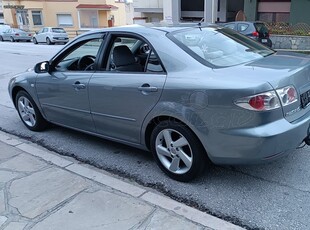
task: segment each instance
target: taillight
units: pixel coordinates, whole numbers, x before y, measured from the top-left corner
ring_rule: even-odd
[[[276,92],[272,90],[267,92],[246,97],[236,100],[234,103],[240,107],[250,110],[259,111],[266,111],[276,109],[281,107],[281,105],[284,106],[290,105],[298,100],[297,92],[295,88],[292,86],[288,86],[280,89],[277,89]]]
[[[297,93],[294,87],[292,86],[287,86],[289,87],[280,88],[282,89],[277,89],[276,91],[280,99],[282,105],[285,106],[293,103],[297,101]]]
[[[259,33],[256,31],[252,33],[252,36],[257,37],[259,37]]]
[[[234,103],[240,107],[250,110],[261,111],[266,111],[274,109],[281,107],[281,105],[278,97],[275,91],[271,91],[267,92],[251,96],[242,98],[235,101],[236,102]]]
[[[28,36],[32,36],[32,34],[28,34]]]
[[[17,34],[16,32],[15,36],[19,36],[18,32]]]

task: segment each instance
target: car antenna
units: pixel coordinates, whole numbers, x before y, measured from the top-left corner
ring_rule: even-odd
[[[202,31],[201,27],[201,23],[204,22],[204,18],[203,18],[199,21],[198,26],[200,30],[201,31]]]

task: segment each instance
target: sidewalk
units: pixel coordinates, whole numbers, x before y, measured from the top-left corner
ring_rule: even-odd
[[[225,229],[238,230],[242,228],[187,206],[157,193],[152,190],[118,178],[104,171],[79,162],[72,158],[60,156],[39,146],[13,136],[0,132],[0,229],[11,230],[64,230],[145,229]]]

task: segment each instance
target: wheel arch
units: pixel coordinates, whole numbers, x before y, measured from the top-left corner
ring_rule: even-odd
[[[13,87],[11,91],[11,96],[13,103],[16,109],[17,104],[16,106],[16,97],[18,93],[18,92],[23,91],[24,91],[28,94],[29,94],[31,98],[32,98],[39,110],[44,119],[46,119],[47,121],[47,119],[40,105],[38,98],[34,95],[33,96],[34,92],[32,92],[26,89],[26,88],[19,85],[17,85]]]
[[[200,143],[204,149],[205,151],[206,156],[209,158],[208,152],[198,136],[192,128],[183,121],[175,117],[166,115],[162,115],[160,116],[154,117],[153,119],[149,121],[144,133],[144,139],[146,147],[150,150],[151,140],[151,135],[156,125],[163,121],[174,121],[179,123],[187,127],[197,139]]]

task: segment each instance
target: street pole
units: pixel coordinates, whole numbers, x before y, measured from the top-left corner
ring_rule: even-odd
[[[210,23],[215,23],[217,20],[217,10],[218,0],[204,0],[204,21]]]

